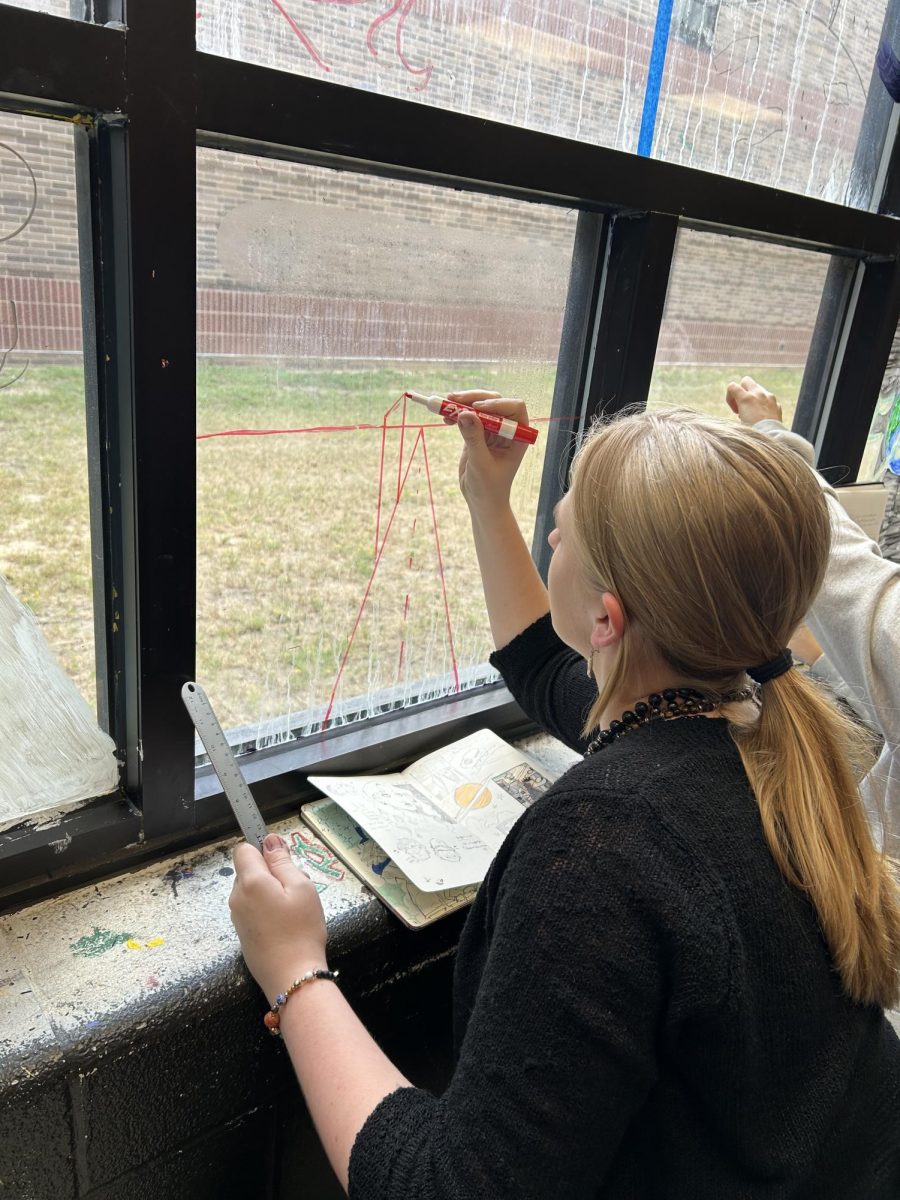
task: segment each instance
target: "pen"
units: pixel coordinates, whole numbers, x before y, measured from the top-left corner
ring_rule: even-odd
[[[536,441],[539,432],[536,428],[518,423],[509,418],[476,409],[471,406],[436,395],[425,396],[411,391],[405,391],[403,396],[427,407],[430,411],[445,417],[458,415],[462,411],[474,412],[486,430],[511,440],[531,444]]]

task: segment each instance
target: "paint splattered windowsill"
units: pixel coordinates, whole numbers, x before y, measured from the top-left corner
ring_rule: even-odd
[[[0,1092],[31,1078],[58,1061],[115,1051],[114,1043],[132,1029],[184,1017],[186,1006],[203,1003],[204,994],[250,988],[226,905],[232,884],[231,851],[237,839],[232,837],[175,860],[165,861],[32,906],[0,918]],[[272,826],[311,867],[328,918],[330,943],[357,956],[361,943],[377,929],[393,937],[395,918],[386,916],[370,892],[295,818]],[[566,769],[568,751],[554,740],[541,735],[521,743],[557,770]],[[425,947],[426,939],[418,932],[407,945]]]

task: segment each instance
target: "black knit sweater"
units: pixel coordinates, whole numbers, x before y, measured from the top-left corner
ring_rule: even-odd
[[[897,1200],[900,1195],[900,1043],[882,1012],[844,998],[811,909],[782,879],[767,849],[752,792],[724,720],[698,718],[650,724],[575,765],[522,817],[509,835],[477,896],[459,943],[454,990],[458,1061],[452,1081],[441,1099],[413,1087],[396,1091],[379,1103],[356,1138],[350,1162],[350,1200],[582,1200]],[[583,750],[578,731],[591,698],[582,660],[562,646],[546,617],[521,634],[493,658],[522,707],[567,744]]]

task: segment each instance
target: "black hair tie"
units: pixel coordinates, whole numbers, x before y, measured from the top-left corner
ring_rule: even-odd
[[[789,671],[794,665],[790,649],[784,649],[776,656],[762,665],[747,669],[747,673],[757,684],[763,684]]]

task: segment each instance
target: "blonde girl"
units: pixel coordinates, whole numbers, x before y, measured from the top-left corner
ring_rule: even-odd
[[[882,1011],[897,1001],[900,911],[890,864],[876,852],[856,790],[856,733],[812,685],[792,668],[784,647],[821,583],[829,548],[829,516],[818,484],[801,461],[752,430],[674,411],[630,416],[593,430],[576,457],[569,492],[557,508],[546,591],[511,512],[510,488],[523,451],[490,442],[475,416],[462,416],[461,487],[470,511],[499,670],[526,712],[585,756],[514,826],[480,890],[460,940],[454,986],[457,1062],[449,1089],[438,1098],[412,1086],[379,1051],[327,975],[296,991],[281,1011],[281,1029],[325,1148],[350,1197],[428,1200],[588,1200],[895,1200],[900,1194],[900,1045]],[[240,845],[232,911],[247,963],[271,1002],[292,978],[326,968],[324,924],[315,892],[277,840],[264,855]],[[486,393],[462,393],[455,397],[526,423],[525,405]]]

